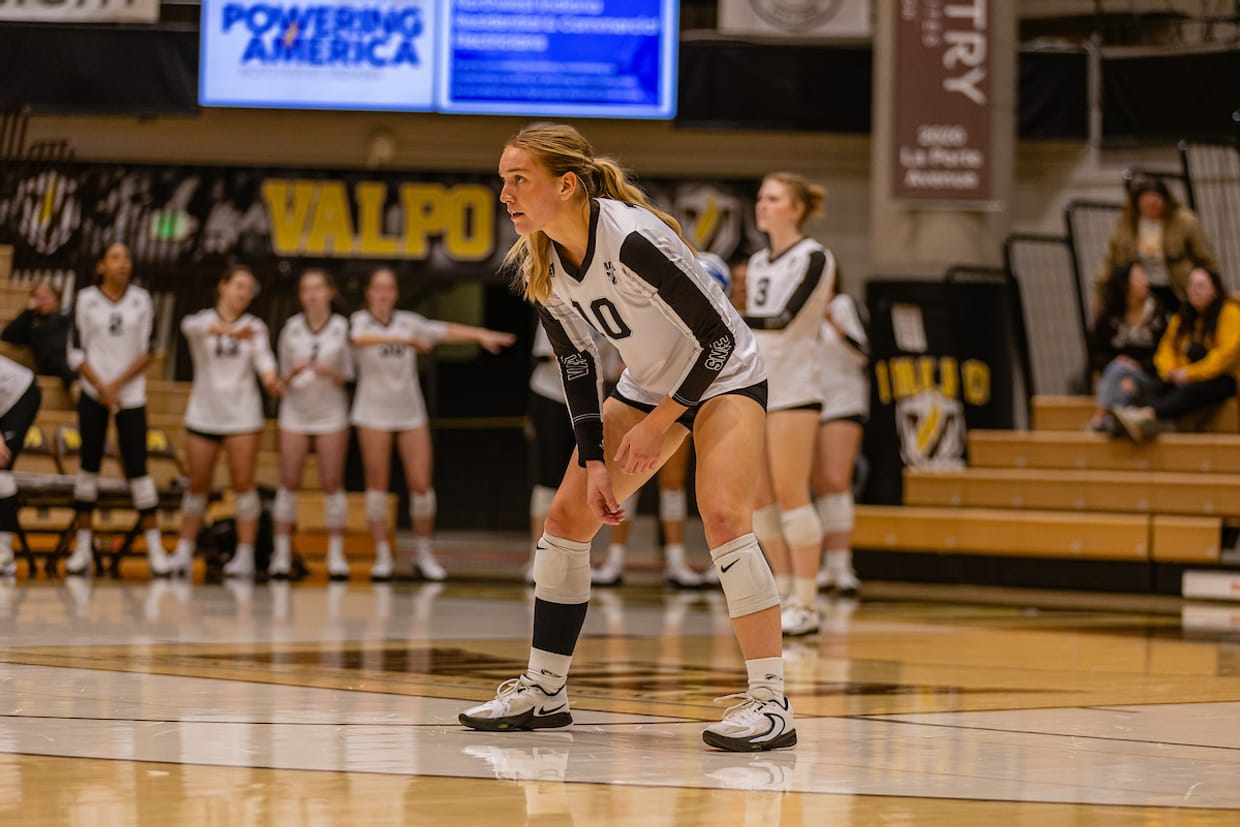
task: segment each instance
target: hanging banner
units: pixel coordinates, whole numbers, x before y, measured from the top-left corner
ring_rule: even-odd
[[[42,21],[67,22],[136,22],[153,23],[159,20],[159,0],[74,0],[70,3],[63,0],[0,0],[0,20],[29,22]]]
[[[992,200],[990,161],[992,126],[990,0],[899,0],[893,58],[895,68],[893,197],[900,199],[939,202],[945,204],[983,206]]]
[[[779,35],[789,37],[869,37],[871,33],[870,0],[719,0],[718,13],[718,27],[721,32],[731,34]]]

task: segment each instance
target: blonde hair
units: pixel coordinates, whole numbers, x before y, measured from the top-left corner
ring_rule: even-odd
[[[671,228],[687,244],[679,223],[669,214],[653,205],[642,190],[630,181],[625,171],[611,158],[595,155],[589,142],[572,126],[553,123],[535,123],[524,128],[506,142],[505,150],[513,147],[523,149],[556,178],[571,172],[576,178],[583,198],[603,197],[643,207],[653,213]],[[514,271],[513,280],[526,299],[538,303],[545,303],[552,294],[550,266],[551,256],[551,239],[541,230],[519,237],[507,253],[502,266]]]
[[[802,175],[796,173],[780,171],[767,174],[763,181],[774,181],[785,186],[793,200],[803,205],[805,209],[798,223],[798,229],[803,226],[806,220],[822,215],[826,194],[826,190],[823,186],[811,183]]]

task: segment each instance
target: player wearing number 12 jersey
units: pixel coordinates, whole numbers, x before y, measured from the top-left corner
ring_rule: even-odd
[[[765,422],[765,372],[751,333],[697,261],[674,219],[653,207],[613,160],[600,157],[574,128],[556,124],[534,124],[509,139],[500,159],[501,195],[519,237],[506,258],[526,296],[536,304],[560,365],[578,448],[555,495],[534,560],[535,610],[532,647],[527,672],[502,684],[494,699],[462,712],[458,719],[467,727],[493,731],[564,728],[573,725],[565,684],[590,597],[589,543],[603,523],[616,525],[626,516],[618,504],[648,480],[692,431],[698,456],[698,498],[707,538],[747,667],[749,687],[702,738],[717,749],[749,751],[790,747],[797,743],[791,708],[784,694],[778,593],[752,531],[751,518]],[[601,404],[596,388],[598,354],[588,332],[592,328],[615,344],[627,366],[612,397]]]

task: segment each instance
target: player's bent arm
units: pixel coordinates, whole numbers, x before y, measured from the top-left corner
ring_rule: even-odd
[[[465,343],[476,343],[493,353],[497,352],[500,348],[509,346],[515,342],[515,336],[510,333],[454,323],[447,323],[441,341],[448,344]]]
[[[378,346],[392,344],[409,344],[409,340],[405,336],[371,333],[359,333],[351,336],[350,340],[353,346],[358,347],[363,347]]]
[[[602,413],[598,390],[598,351],[582,322],[559,301],[553,298],[547,305],[535,305],[559,363],[572,424],[578,448],[578,462],[584,468],[589,461],[604,461]]]

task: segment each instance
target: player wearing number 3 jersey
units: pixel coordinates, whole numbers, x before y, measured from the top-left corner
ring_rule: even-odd
[[[697,452],[697,495],[706,534],[748,670],[749,687],[702,738],[721,750],[753,751],[790,747],[797,743],[791,708],[784,695],[778,592],[752,531],[752,510],[763,442],[767,378],[752,334],[703,269],[672,218],[653,207],[613,160],[595,156],[589,143],[570,126],[535,123],[509,140],[500,158],[501,196],[520,238],[506,256],[526,297],[536,304],[560,365],[578,447],[552,502],[534,560],[535,612],[531,654],[526,674],[503,683],[494,699],[462,712],[459,720],[468,727],[494,731],[571,727],[566,680],[590,596],[589,543],[603,523],[618,524],[625,515],[619,504],[650,478],[692,431]],[[601,404],[596,387],[598,354],[589,334],[591,328],[614,343],[627,367],[612,397]]]

